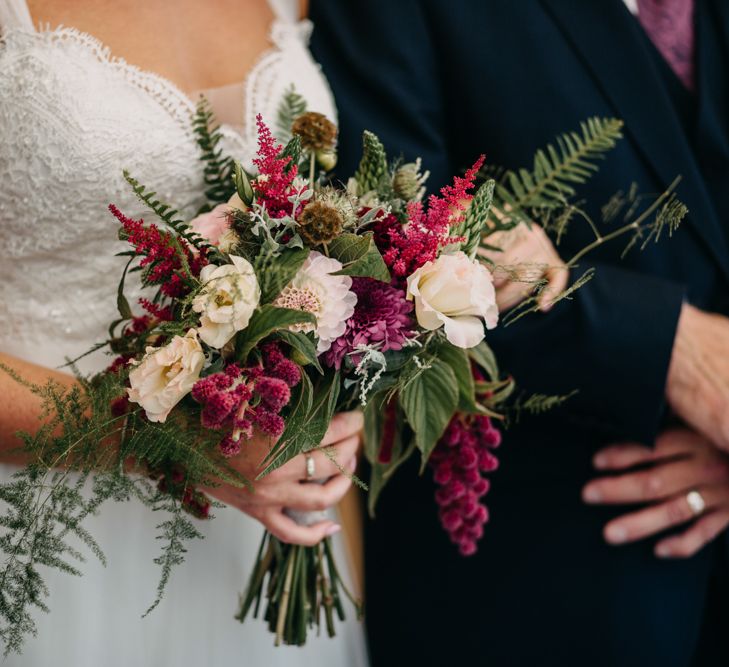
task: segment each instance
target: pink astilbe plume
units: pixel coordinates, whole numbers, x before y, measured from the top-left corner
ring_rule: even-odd
[[[258,135],[258,150],[257,155],[253,162],[259,171],[258,175],[252,182],[252,187],[259,201],[264,204],[270,216],[276,218],[292,214],[292,205],[289,201],[289,197],[294,194],[293,181],[298,172],[297,165],[291,164],[291,156],[281,157],[282,147],[275,139],[269,128],[263,121],[262,116],[258,113],[256,120]]]
[[[159,285],[161,293],[172,298],[178,298],[190,291],[182,276],[182,262],[179,255],[178,244],[184,253],[193,276],[197,276],[202,268],[207,262],[204,252],[194,254],[183,239],[175,239],[173,233],[160,230],[155,224],[145,225],[143,219],[135,220],[123,214],[114,204],[109,204],[109,210],[122,226],[126,240],[133,246],[136,254],[142,256],[140,266],[144,268],[143,278],[146,285]]]
[[[426,262],[436,259],[439,249],[444,246],[462,240],[450,235],[450,230],[462,221],[466,206],[473,196],[469,192],[474,186],[474,181],[486,157],[482,155],[466,173],[463,177],[455,177],[452,185],[444,186],[440,192],[440,196],[434,195],[429,196],[427,208],[420,202],[410,202],[407,207],[408,222],[403,227],[392,213],[377,221],[374,226],[375,239],[384,260],[396,278],[403,279],[410,275]]]
[[[173,321],[173,315],[172,308],[168,305],[162,305],[153,302],[146,298],[142,297],[137,301],[148,314],[160,321]]]

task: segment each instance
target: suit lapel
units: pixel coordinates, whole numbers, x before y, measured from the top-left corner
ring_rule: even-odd
[[[690,207],[689,219],[729,281],[729,257],[724,236],[710,202],[710,197],[671,101],[640,32],[640,27],[620,1],[540,0],[554,20],[562,29],[618,115],[626,124],[625,133],[633,142],[665,187],[678,175],[683,176],[678,192]]]

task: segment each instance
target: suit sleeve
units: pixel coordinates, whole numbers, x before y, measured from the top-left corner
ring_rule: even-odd
[[[578,393],[559,410],[559,416],[578,429],[583,427],[590,440],[600,433],[604,439],[633,439],[652,444],[665,412],[664,389],[676,327],[685,292],[683,285],[615,265],[590,262],[596,269],[595,277],[569,300],[559,303],[548,315],[532,314],[513,324],[489,332],[488,340],[496,351],[503,372],[513,375],[521,391],[554,394]],[[424,167],[431,171],[431,183],[447,183],[460,169],[449,152],[446,104],[438,75],[440,65],[420,3],[413,0],[353,2],[334,0],[312,0],[311,11],[315,26],[312,48],[333,88],[340,115],[340,174],[344,177],[354,172],[360,153],[360,134],[365,127],[377,133],[390,151],[401,151],[407,160],[422,156]]]
[[[686,291],[683,285],[616,265],[588,260],[588,264],[596,269],[594,277],[568,300],[558,303],[549,314],[529,314],[513,324],[491,332],[489,340],[495,350],[503,370],[513,375],[521,391],[560,395],[577,392],[560,411],[562,416],[571,423],[605,439],[628,439],[650,444],[654,441],[666,413],[665,384],[678,320]]]

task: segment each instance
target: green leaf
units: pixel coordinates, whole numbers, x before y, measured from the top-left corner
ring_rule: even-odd
[[[368,239],[368,245],[365,253],[338,272],[334,275],[346,275],[362,277],[369,277],[384,282],[389,282],[391,278],[390,273],[374,241],[372,233],[369,232],[358,238]]]
[[[238,161],[234,162],[234,181],[238,195],[245,204],[249,206],[253,203],[254,195],[248,176]]]
[[[485,340],[475,347],[468,349],[468,356],[477,364],[479,368],[485,372],[489,379],[495,382],[499,380],[499,371],[497,361],[495,355]]]
[[[393,460],[388,464],[375,463],[371,468],[370,477],[368,481],[367,507],[369,516],[375,518],[375,507],[381,493],[398,468],[409,459],[416,449],[414,437],[404,450],[401,441],[401,433],[398,433],[396,437],[397,457],[393,452]]]
[[[422,453],[422,468],[423,470],[431,453],[457,409],[459,393],[457,380],[453,371],[446,363],[434,358],[428,368],[422,370],[406,384],[400,396],[401,404],[408,422],[415,433],[416,446]]]
[[[309,255],[309,249],[283,249],[278,256],[267,255],[259,256],[254,261],[254,266],[261,291],[261,303],[267,304],[275,300],[284,288],[294,277]]]
[[[404,431],[402,412],[398,406],[396,416],[397,422],[393,432],[394,438],[391,457],[389,463],[381,463],[378,459],[380,451],[384,429],[384,421],[387,410],[386,401],[390,395],[390,391],[381,391],[372,397],[365,408],[364,417],[364,449],[365,455],[371,465],[370,477],[368,485],[369,489],[367,497],[368,512],[373,518],[376,503],[381,492],[398,467],[408,459],[415,450],[414,438],[410,441],[407,447],[403,448],[402,436]]]
[[[338,371],[324,376],[313,391],[313,400],[309,410],[295,409],[288,418],[286,428],[279,441],[264,460],[265,469],[257,476],[258,480],[281,466],[299,454],[314,449],[319,446],[327,430],[335,412],[340,389],[340,375]]]
[[[366,235],[359,235],[351,233],[343,233],[327,244],[327,250],[330,257],[338,260],[344,265],[350,264],[360,259],[366,255],[370,246],[371,233]]]
[[[127,272],[134,258],[130,258],[125,267],[118,286],[117,295],[117,305],[118,311],[122,320],[132,319],[133,315],[130,305],[124,294],[124,285]]]
[[[302,356],[307,363],[313,365],[320,373],[324,373],[318,358],[316,346],[312,340],[305,334],[301,332],[295,332],[288,330],[282,330],[277,333],[279,338],[288,344]]]
[[[247,328],[238,333],[236,341],[236,357],[238,361],[245,362],[252,349],[263,339],[277,331],[284,330],[296,324],[305,323],[315,323],[315,317],[310,313],[302,311],[284,308],[280,308],[270,305],[263,305],[253,314]]]
[[[469,357],[466,350],[454,346],[444,341],[436,350],[437,357],[448,365],[454,373],[457,382],[459,394],[458,405],[459,411],[472,413],[479,412],[476,400],[475,391],[475,385]]]

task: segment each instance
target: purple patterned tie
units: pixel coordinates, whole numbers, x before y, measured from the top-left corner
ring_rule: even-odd
[[[637,0],[639,21],[652,41],[676,74],[689,90],[694,90],[694,0]]]

